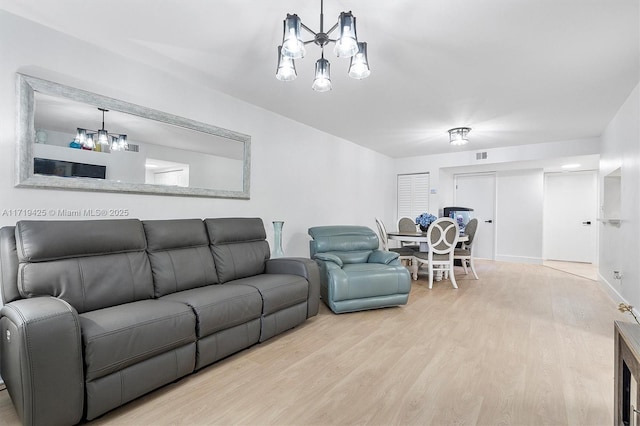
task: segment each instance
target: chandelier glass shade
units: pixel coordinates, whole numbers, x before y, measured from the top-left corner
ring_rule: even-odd
[[[97,145],[100,145],[102,152],[113,151],[124,151],[128,149],[127,134],[122,134],[110,133],[105,129],[104,122],[104,114],[110,110],[102,108],[98,108],[98,110],[102,111],[102,128],[98,130],[94,130],[81,128],[77,128],[77,132],[74,141],[79,144],[83,149],[92,150],[96,149]],[[103,148],[108,146],[108,149]]]
[[[351,57],[358,51],[358,42],[356,32],[356,18],[349,12],[342,12],[339,16],[338,21],[339,37],[335,42],[334,52],[337,57]]]
[[[349,73],[349,76],[355,79],[364,79],[370,75],[370,69],[368,64],[367,53],[367,42],[357,42],[358,49],[356,54],[351,57],[350,65],[348,73]]]
[[[293,59],[298,59],[303,58],[306,52],[304,44],[301,37],[301,19],[295,14],[288,14],[286,19],[284,21],[284,30],[282,48],[282,53],[287,57]]]
[[[450,144],[455,145],[463,145],[469,142],[468,138],[468,134],[471,128],[467,127],[459,127],[448,130],[450,139]]]
[[[291,81],[296,79],[297,77],[294,60],[292,58],[285,56],[281,53],[283,46],[278,46],[278,64],[276,76],[279,80],[284,81]]]
[[[302,59],[306,53],[305,45],[313,43],[321,48],[321,58],[316,61],[314,81],[312,86],[314,90],[322,92],[331,90],[330,65],[328,60],[324,59],[324,47],[330,43],[335,43],[334,52],[338,58],[351,58],[348,75],[355,79],[363,79],[371,75],[367,55],[367,43],[358,41],[356,29],[356,19],[351,12],[342,12],[338,18],[338,22],[325,33],[324,28],[323,1],[321,0],[320,25],[320,32],[315,32],[301,22],[300,18],[295,14],[287,14],[284,25],[282,45],[278,47],[278,58],[276,78],[282,81],[291,81],[297,78],[295,59]],[[313,35],[312,39],[304,41],[301,34],[302,29]],[[338,29],[338,36],[335,40],[329,36]]]
[[[327,91],[331,89],[330,68],[330,62],[322,57],[316,61],[315,68],[315,76],[312,87],[314,91],[322,92]]]

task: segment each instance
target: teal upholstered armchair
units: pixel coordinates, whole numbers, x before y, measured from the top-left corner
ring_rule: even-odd
[[[333,312],[339,313],[401,305],[407,304],[411,283],[411,278],[408,270],[400,263],[397,253],[378,250],[379,243],[377,235],[370,228],[361,226],[321,226],[309,228],[308,233],[313,238],[310,242],[310,256],[319,264],[321,279],[321,298]]]

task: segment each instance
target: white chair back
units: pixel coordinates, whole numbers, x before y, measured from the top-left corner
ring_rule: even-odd
[[[386,229],[383,223],[379,218],[375,218],[376,223],[378,230],[382,247],[384,251],[388,251],[388,238],[387,234]]]
[[[430,224],[427,233],[427,239],[429,240],[430,250],[435,254],[450,254],[452,255],[459,238],[459,227],[456,221],[448,217],[444,217],[438,219]]]

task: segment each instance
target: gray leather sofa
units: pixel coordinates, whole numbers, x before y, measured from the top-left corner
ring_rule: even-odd
[[[0,228],[1,289],[4,305],[0,311],[0,371],[19,416],[25,425],[64,425],[91,419],[232,354],[298,325],[319,311],[319,274],[317,265],[310,258],[270,258],[263,221],[257,218],[221,218],[216,219],[157,220],[19,221],[15,227]]]

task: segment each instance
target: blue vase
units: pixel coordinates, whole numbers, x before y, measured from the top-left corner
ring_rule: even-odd
[[[282,229],[284,222],[282,221],[273,221],[274,231],[274,247],[271,256],[273,258],[277,258],[285,256],[282,249]]]

